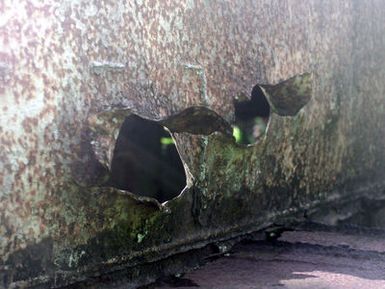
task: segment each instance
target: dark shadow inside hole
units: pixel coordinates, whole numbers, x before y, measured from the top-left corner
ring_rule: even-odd
[[[172,138],[167,130],[156,122],[144,119],[135,115],[130,115],[125,120],[120,130],[114,151],[112,162],[110,179],[107,185],[120,189],[129,191],[135,194],[154,198],[161,202],[169,200],[179,195],[185,186],[186,182],[186,178],[184,168],[178,152]]]
[[[233,127],[233,134],[235,138],[237,143],[246,144],[252,144],[256,142],[261,136],[263,136],[266,130],[270,115],[270,106],[262,90],[259,86],[255,86],[252,91],[251,98],[250,100],[236,100],[234,104],[235,108],[235,123]]]

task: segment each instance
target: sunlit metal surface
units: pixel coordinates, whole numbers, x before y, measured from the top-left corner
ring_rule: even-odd
[[[385,8],[382,0],[358,1],[273,1],[269,0],[241,1],[88,1],[82,0],[20,1],[2,0],[0,5],[0,274],[4,287],[37,285],[57,287],[97,275],[155,260],[217,240],[255,230],[281,217],[326,203],[365,195],[371,199],[384,193],[385,133]],[[153,120],[165,119],[191,106],[207,106],[230,124],[234,117],[233,99],[241,94],[249,97],[255,84],[275,84],[306,72],[313,73],[311,100],[294,116],[286,118],[272,113],[266,134],[256,145],[247,147],[236,144],[232,138],[219,132],[206,136],[180,132],[173,135],[187,173],[187,187],[178,198],[162,205],[153,200],[137,198],[129,193],[99,186],[100,158],[109,159],[124,116],[121,112],[131,112]],[[147,273],[142,270],[143,284]],[[111,117],[102,118],[109,111]]]

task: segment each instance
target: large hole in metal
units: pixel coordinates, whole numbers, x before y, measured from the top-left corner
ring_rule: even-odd
[[[233,134],[235,138],[237,143],[246,144],[252,144],[256,142],[266,131],[270,115],[270,106],[262,90],[259,86],[255,86],[252,91],[250,100],[236,100],[234,104],[235,108],[235,123],[233,127]]]
[[[179,195],[186,184],[186,177],[183,165],[173,139],[166,128],[154,121],[144,119],[136,115],[130,115],[125,120],[120,130],[114,151],[111,168],[111,175],[108,185],[119,189],[126,190],[138,195],[154,198],[161,202],[169,200]]]

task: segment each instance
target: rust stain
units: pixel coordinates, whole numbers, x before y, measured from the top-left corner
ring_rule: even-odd
[[[362,185],[383,181],[384,146],[385,123],[383,78],[385,74],[384,6],[382,1],[271,1],[267,0],[241,1],[96,1],[75,0],[67,1],[4,0],[0,2],[0,230],[0,258],[3,265],[14,254],[41,242],[52,251],[45,256],[66,272],[65,280],[78,280],[77,268],[89,273],[96,268],[85,260],[100,252],[99,260],[117,265],[117,247],[124,247],[128,255],[118,260],[153,250],[158,254],[166,247],[184,243],[184,236],[191,236],[190,240],[209,239],[222,233],[214,228],[225,228],[229,232],[263,215],[270,217],[299,209],[333,197],[337,188],[351,188],[353,180],[360,179]],[[234,118],[233,99],[240,95],[248,96],[256,84],[273,84],[305,72],[314,72],[312,101],[291,118],[273,115],[266,136],[260,143],[246,148],[237,146],[232,139],[214,131],[208,135],[194,135],[184,132],[175,133],[178,149],[191,175],[187,190],[178,198],[163,206],[150,205],[122,192],[98,188],[84,189],[73,180],[74,165],[90,155],[93,147],[84,145],[89,140],[84,132],[96,114],[124,109],[152,120],[166,119],[192,106],[205,106],[230,125]],[[87,251],[99,238],[113,242],[105,253],[100,247]],[[111,136],[120,125],[105,128],[105,138],[111,148]],[[15,264],[1,267],[7,276],[14,276]],[[96,170],[77,167],[80,171],[91,176]],[[199,227],[191,218],[191,206],[198,221]],[[111,152],[102,150],[99,156],[105,158]],[[37,273],[28,271],[31,277],[42,276]],[[51,264],[42,257],[43,267]],[[110,239],[100,236],[110,231]],[[49,272],[46,280],[52,280],[53,273]]]

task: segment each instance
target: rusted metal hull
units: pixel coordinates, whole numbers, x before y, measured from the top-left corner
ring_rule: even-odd
[[[258,229],[280,218],[314,208],[321,204],[351,200],[363,196],[374,199],[383,195],[385,188],[385,53],[385,6],[382,0],[348,1],[169,1],[19,1],[4,0],[0,4],[0,240],[2,286],[43,286],[59,287],[99,275],[162,259],[168,256]],[[94,164],[102,164],[106,170],[119,127],[128,111],[152,120],[164,120],[192,106],[206,106],[230,124],[234,117],[233,99],[239,95],[248,95],[256,84],[274,84],[305,72],[312,73],[312,98],[295,116],[285,117],[273,113],[266,135],[257,144],[248,147],[237,145],[233,139],[220,131],[207,135],[179,132],[174,134],[179,152],[186,168],[187,186],[180,196],[164,204],[136,197],[129,193],[100,186]],[[89,138],[89,130],[95,129],[95,122],[101,130],[94,130],[101,152],[96,150]],[[102,121],[106,112],[114,116]]]

